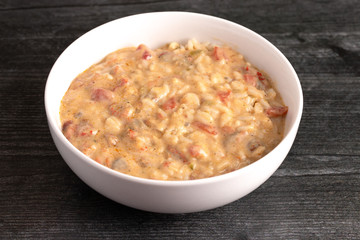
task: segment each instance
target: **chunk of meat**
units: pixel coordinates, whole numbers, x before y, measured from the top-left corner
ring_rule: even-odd
[[[161,108],[166,111],[166,110],[170,110],[175,108],[177,104],[177,102],[175,98],[174,97],[169,99],[162,105],[162,107]]]
[[[69,120],[67,121],[63,124],[62,131],[64,135],[67,139],[70,139],[75,135],[76,131],[76,126],[73,122],[72,120]]]
[[[205,124],[198,121],[194,121],[196,122],[193,122],[193,126],[194,125],[204,131],[208,133],[213,135],[217,135],[218,134],[217,130],[215,126]]]
[[[91,95],[91,99],[95,101],[100,101],[98,102],[104,101],[108,101],[113,99],[114,97],[114,93],[111,91],[106,89],[100,88],[96,88],[98,89],[94,89]]]
[[[288,111],[288,107],[286,106],[282,106],[284,107],[271,107],[266,110],[266,114],[270,117],[277,117],[285,115]]]

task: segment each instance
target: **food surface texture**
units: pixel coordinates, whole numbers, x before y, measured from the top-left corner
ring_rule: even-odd
[[[230,172],[248,165],[264,156],[277,146],[283,137],[285,117],[288,109],[284,104],[270,78],[251,64],[239,53],[227,46],[218,46],[208,43],[200,43],[195,40],[189,40],[186,44],[170,43],[163,47],[153,50],[142,44],[137,47],[123,48],[107,55],[103,60],[87,69],[73,80],[61,103],[60,114],[63,134],[79,150],[97,162],[117,171],[138,177],[161,180],[186,180],[206,178]]]

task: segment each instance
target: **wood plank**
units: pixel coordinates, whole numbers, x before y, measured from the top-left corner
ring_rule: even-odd
[[[158,0],[116,1],[112,0],[90,1],[69,0],[59,1],[43,1],[0,0],[0,225],[0,239],[136,239],[360,239],[360,129],[358,122],[360,115],[360,6],[357,0],[331,1],[315,0],[294,1],[278,0],[265,2],[260,0],[248,1],[229,0],[225,1],[190,0],[174,1]],[[304,93],[304,113],[297,137],[288,157],[272,177],[251,194],[226,206],[205,212],[173,215],[157,214],[135,210],[116,203],[102,196],[87,186],[70,170],[57,151],[49,133],[44,109],[43,94],[47,76],[55,60],[68,45],[84,33],[101,24],[120,17],[144,12],[168,10],[191,11],[222,17],[241,24],[261,34],[281,50],[293,65],[300,78]]]
[[[168,2],[170,1],[152,0],[141,0],[133,1],[129,0],[120,2],[115,0],[106,0],[100,1],[90,0],[85,2],[80,0],[74,0],[52,1],[42,0],[34,1],[14,0],[9,1],[5,1],[5,3],[0,4],[0,10],[10,10],[12,11],[21,9],[21,10],[45,8],[53,8],[72,7],[76,7],[81,6],[85,7],[104,6],[113,6],[120,5],[124,6],[128,5],[132,5],[151,4],[161,2]]]
[[[171,234],[180,237],[185,233],[189,236],[209,236],[209,228],[212,232],[211,236],[218,238],[232,238],[241,233],[249,238],[262,238],[267,239],[280,238],[285,235],[290,238],[295,238],[303,236],[331,236],[337,228],[342,232],[336,232],[337,236],[350,237],[355,237],[359,226],[358,213],[360,196],[359,181],[359,175],[315,176],[273,177],[259,189],[246,197],[229,205],[206,212],[181,215],[165,215],[142,212],[119,205],[97,194],[72,176],[53,174],[28,176],[26,180],[22,177],[1,178],[1,183],[6,185],[15,184],[16,188],[9,188],[1,191],[8,196],[16,195],[22,199],[9,202],[0,195],[0,202],[7,203],[7,214],[3,215],[2,222],[10,233],[15,222],[17,232],[16,236],[36,236],[46,231],[49,237],[63,232],[62,236],[83,237],[89,236],[116,237],[134,236],[165,237]],[[109,226],[113,229],[122,229],[122,231],[109,231]],[[4,205],[0,204],[0,211],[4,211]],[[333,186],[329,186],[326,181],[331,181]],[[32,183],[32,187],[27,187],[28,183]],[[47,206],[54,206],[49,210]],[[346,201],[342,200],[346,195]]]
[[[74,6],[65,4],[50,4],[54,1],[48,2],[42,2],[38,4],[30,4],[26,2],[21,3],[18,10],[12,8],[9,2],[4,5],[2,12],[3,17],[0,20],[0,36],[8,36],[17,37],[33,35],[34,31],[37,35],[55,35],[78,34],[83,30],[87,31],[105,22],[121,17],[145,12],[158,11],[190,11],[208,14],[221,17],[244,25],[257,32],[262,33],[305,32],[321,32],[325,30],[330,31],[343,31],[352,32],[359,28],[360,23],[356,17],[360,14],[360,8],[352,7],[357,5],[357,0],[348,0],[344,1],[340,4],[336,1],[325,2],[319,1],[299,1],[295,3],[291,3],[285,0],[278,0],[271,3],[265,4],[261,1],[256,1],[244,2],[240,1],[215,2],[215,3],[204,0],[196,1],[187,0],[185,1],[168,1],[140,2],[136,1],[131,4],[128,2],[118,4],[90,5],[84,6],[83,4],[77,5],[78,1],[74,2]],[[342,17],[345,11],[348,17]],[[332,19],[341,19],[341,21],[335,21]],[[253,13],[252,17],[247,13]],[[30,18],[32,21],[25,21]],[[41,6],[36,9],[36,5]],[[24,9],[20,8],[25,5]]]

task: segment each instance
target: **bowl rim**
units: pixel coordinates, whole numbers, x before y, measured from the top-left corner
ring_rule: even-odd
[[[301,120],[303,109],[303,94],[300,81],[292,65],[282,52],[274,45],[269,41],[259,34],[250,29],[239,24],[222,18],[200,13],[177,11],[160,11],[158,12],[150,12],[131,15],[115,19],[100,25],[86,32],[66,47],[56,60],[50,71],[46,82],[44,98],[44,103],[49,127],[62,143],[82,161],[86,164],[90,164],[91,166],[112,176],[124,180],[141,184],[178,187],[210,184],[216,182],[226,181],[235,177],[241,173],[252,169],[262,164],[266,161],[270,161],[270,158],[278,152],[287,141],[291,141],[291,137],[296,134]],[[206,19],[209,19],[225,23],[231,25],[257,37],[268,47],[272,48],[288,67],[295,80],[299,97],[299,108],[295,115],[295,119],[288,132],[277,146],[266,155],[254,162],[246,166],[228,173],[206,178],[190,180],[160,180],[143,178],[134,176],[119,172],[103,165],[93,160],[85,155],[68,141],[56,124],[54,116],[51,115],[50,104],[47,100],[50,93],[49,86],[53,75],[53,71],[61,60],[63,55],[77,42],[101,28],[119,21],[125,21],[129,19],[149,16],[154,15],[170,15],[176,14],[181,15],[190,15]]]

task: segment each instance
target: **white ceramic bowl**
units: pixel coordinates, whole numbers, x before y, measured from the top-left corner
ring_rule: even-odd
[[[242,26],[226,20],[206,15],[183,12],[159,12],[136,15],[115,20],[100,26],[83,35],[68,47],[57,60],[48,77],[45,92],[45,107],[51,134],[60,153],[71,169],[88,185],[105,196],[117,202],[131,207],[148,211],[167,213],[181,213],[201,211],[218,207],[234,201],[248,194],[268,179],[276,170],[285,158],[291,147],[295,138],[301,118],[303,105],[302,89],[298,78],[292,66],[280,51],[264,38],[252,31]],[[285,136],[281,143],[267,155],[253,164],[233,172],[211,178],[187,181],[163,181],[138,178],[117,172],[101,165],[87,157],[74,147],[62,134],[59,113],[60,102],[71,82],[76,76],[111,52],[127,46],[136,46],[143,43],[152,48],[157,48],[171,41],[185,42],[191,38],[220,44],[224,43],[234,48],[244,55],[250,62],[270,75],[277,87],[289,109],[286,119]]]

